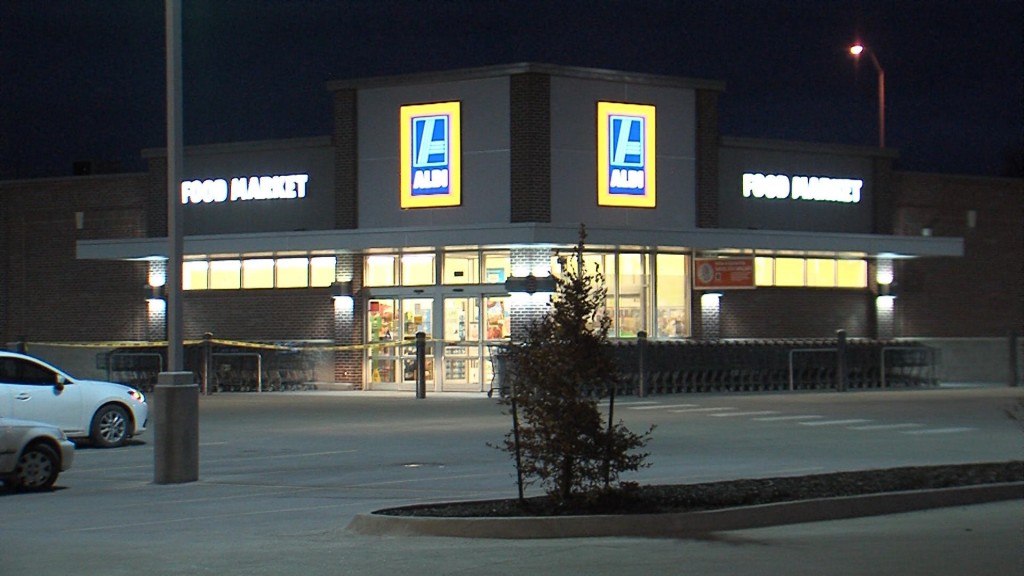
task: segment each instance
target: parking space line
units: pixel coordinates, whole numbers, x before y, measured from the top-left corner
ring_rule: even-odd
[[[727,417],[739,417],[759,415],[773,414],[777,414],[779,411],[767,410],[762,411],[736,412],[710,414],[711,416],[724,418]]]
[[[778,416],[768,417],[754,418],[755,421],[764,421],[768,422],[773,421],[789,421],[810,420],[824,418],[820,415],[793,415],[789,416]]]
[[[798,422],[798,424],[806,426],[835,426],[851,424],[856,424],[866,422],[870,422],[870,420],[864,419],[847,419],[845,420],[815,421],[813,422]]]
[[[943,434],[954,433],[958,433],[972,431],[975,429],[971,427],[954,427],[950,428],[929,429],[921,430],[905,431],[901,434],[918,435]]]
[[[899,424],[881,424],[858,426],[850,426],[851,430],[865,431],[876,430],[895,430],[909,428],[915,428],[924,426],[923,424],[913,423],[901,423]]]
[[[630,406],[629,409],[634,410],[659,410],[663,409],[684,408],[688,408],[700,406],[696,404],[689,403],[687,404],[676,404],[662,405],[640,406]]]

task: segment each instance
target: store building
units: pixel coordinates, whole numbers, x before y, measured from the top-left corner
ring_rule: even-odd
[[[654,339],[828,337],[843,328],[851,337],[889,338],[909,335],[893,299],[899,285],[913,285],[916,263],[962,261],[965,239],[957,228],[930,234],[905,219],[915,208],[901,205],[901,186],[915,190],[920,180],[894,171],[895,152],[872,148],[724,138],[718,134],[718,102],[724,87],[718,82],[534,64],[520,64],[449,72],[331,82],[335,115],[327,137],[186,147],[181,198],[185,231],[183,276],[185,337],[315,345],[331,351],[330,372],[315,379],[367,389],[412,389],[412,339],[418,331],[428,335],[428,388],[433,391],[486,391],[491,382],[490,347],[505,341],[545,308],[545,288],[586,225],[586,261],[605,275],[614,338],[633,339],[642,331]],[[159,294],[166,272],[166,158],[163,150],[147,150],[147,173],[0,183],[4,204],[6,266],[1,333],[7,341],[161,340],[167,323]],[[997,182],[996,197],[1010,196],[1018,181]],[[42,221],[55,233],[36,238],[30,229]],[[995,320],[992,333],[1007,329]]]

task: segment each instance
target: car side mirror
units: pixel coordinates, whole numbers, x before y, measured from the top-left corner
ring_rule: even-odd
[[[66,378],[62,375],[57,375],[55,382],[55,389],[62,392],[65,387],[66,382]]]

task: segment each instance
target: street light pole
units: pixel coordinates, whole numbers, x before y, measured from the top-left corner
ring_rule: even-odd
[[[181,35],[182,29],[182,0],[165,0],[166,25],[167,173],[167,191],[168,213],[167,219],[168,255],[166,276],[167,298],[166,316],[168,349],[167,358],[169,372],[183,371],[183,307],[181,290],[182,278],[183,229],[180,185],[183,164],[182,71]]]
[[[885,73],[873,50],[869,50],[860,44],[855,44],[849,48],[850,54],[857,58],[866,51],[876,69],[878,81],[879,133],[879,148],[885,148]]]

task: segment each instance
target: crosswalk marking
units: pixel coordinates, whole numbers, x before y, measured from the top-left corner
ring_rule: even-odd
[[[710,408],[692,408],[680,410],[671,410],[671,412],[676,413],[708,412],[728,410],[733,410],[733,407],[714,407]]]
[[[771,410],[765,410],[763,411],[735,412],[722,413],[710,414],[711,416],[718,417],[742,417],[749,416],[771,414],[775,414],[779,412]]]
[[[935,434],[960,433],[974,430],[974,428],[968,427],[953,427],[951,428],[928,429],[922,430],[903,431],[902,434],[916,435]]]
[[[847,419],[845,420],[815,421],[813,422],[797,422],[801,425],[808,426],[821,426],[855,424],[871,421],[866,419]]]

